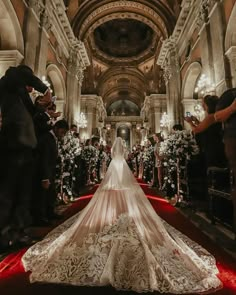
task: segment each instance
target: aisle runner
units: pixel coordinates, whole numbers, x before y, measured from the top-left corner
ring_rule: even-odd
[[[170,205],[167,201],[160,197],[155,196],[154,192],[146,185],[141,183],[141,186],[156,211],[160,217],[201,245],[214,255],[217,261],[217,266],[220,272],[219,277],[222,281],[224,285],[224,288],[214,293],[216,295],[236,295],[236,261],[230,256],[217,246],[205,235],[187,219],[174,207]],[[25,273],[20,259],[27,249],[22,249],[22,250],[7,256],[0,264],[0,294],[7,295],[14,295],[18,294],[31,295],[42,295],[42,291],[46,295],[58,295],[65,294],[69,295],[82,294],[84,295],[93,293],[94,294],[100,291],[104,294],[122,294],[129,295],[138,293],[123,291],[125,292],[117,291],[110,287],[78,287],[47,284],[30,284],[28,278],[29,274]],[[64,213],[65,219],[71,216],[86,206],[90,200],[97,187],[94,188],[90,195],[80,197],[78,201],[70,206]],[[45,228],[42,235],[43,237],[46,233]],[[153,293],[144,293],[147,294],[159,294],[155,292]]]

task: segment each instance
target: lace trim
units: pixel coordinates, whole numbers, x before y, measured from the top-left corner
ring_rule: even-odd
[[[176,244],[174,248],[165,243],[161,246],[157,245],[149,245],[147,241],[143,240],[140,236],[136,226],[132,219],[126,214],[121,214],[114,224],[105,226],[101,232],[90,234],[84,239],[82,244],[78,245],[76,242],[72,242],[67,238],[66,231],[74,222],[78,218],[77,214],[48,234],[44,240],[31,247],[25,254],[22,259],[26,271],[31,270],[30,282],[43,282],[60,283],[76,285],[87,285],[94,286],[111,285],[119,290],[132,290],[138,292],[147,292],[156,290],[160,292],[180,294],[187,293],[198,293],[218,288],[221,284],[220,280],[215,275],[218,271],[215,265],[215,260],[207,251],[184,235],[180,233],[164,221],[163,222],[169,233]]]

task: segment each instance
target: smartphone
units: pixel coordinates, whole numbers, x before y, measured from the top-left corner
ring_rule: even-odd
[[[186,117],[191,117],[191,113],[190,112],[186,112]]]

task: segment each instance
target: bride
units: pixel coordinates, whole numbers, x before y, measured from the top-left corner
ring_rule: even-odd
[[[215,259],[203,248],[172,227],[157,215],[129,168],[124,158],[124,150],[122,138],[117,137],[112,148],[112,160],[102,182],[89,203],[84,209],[56,228],[41,241],[29,248],[22,258],[23,265],[26,271],[31,271],[30,282],[43,282],[95,286],[111,285],[119,290],[132,290],[138,292],[156,291],[176,294],[209,292],[218,289],[223,284],[217,277],[218,270],[215,264]]]

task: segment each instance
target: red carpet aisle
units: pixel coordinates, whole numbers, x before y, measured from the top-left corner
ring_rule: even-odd
[[[220,272],[219,276],[224,285],[224,288],[214,293],[216,295],[236,295],[236,261],[230,256],[217,246],[206,236],[202,233],[179,212],[176,208],[171,206],[167,201],[154,195],[153,190],[149,189],[147,185],[141,184],[141,186],[146,194],[157,213],[170,224],[203,246],[216,257],[218,267]],[[138,294],[133,292],[119,292],[109,287],[78,287],[47,284],[29,284],[28,275],[24,270],[21,264],[21,258],[26,249],[22,249],[22,250],[7,256],[0,264],[0,295],[49,295],[58,295],[65,294],[69,295],[82,294],[95,294],[102,291],[104,295],[109,294]],[[95,187],[90,193],[90,195],[82,197],[64,212],[65,219],[82,209],[88,203],[97,187]],[[41,232],[42,236],[46,235],[46,231]],[[150,293],[154,295],[159,293]]]

